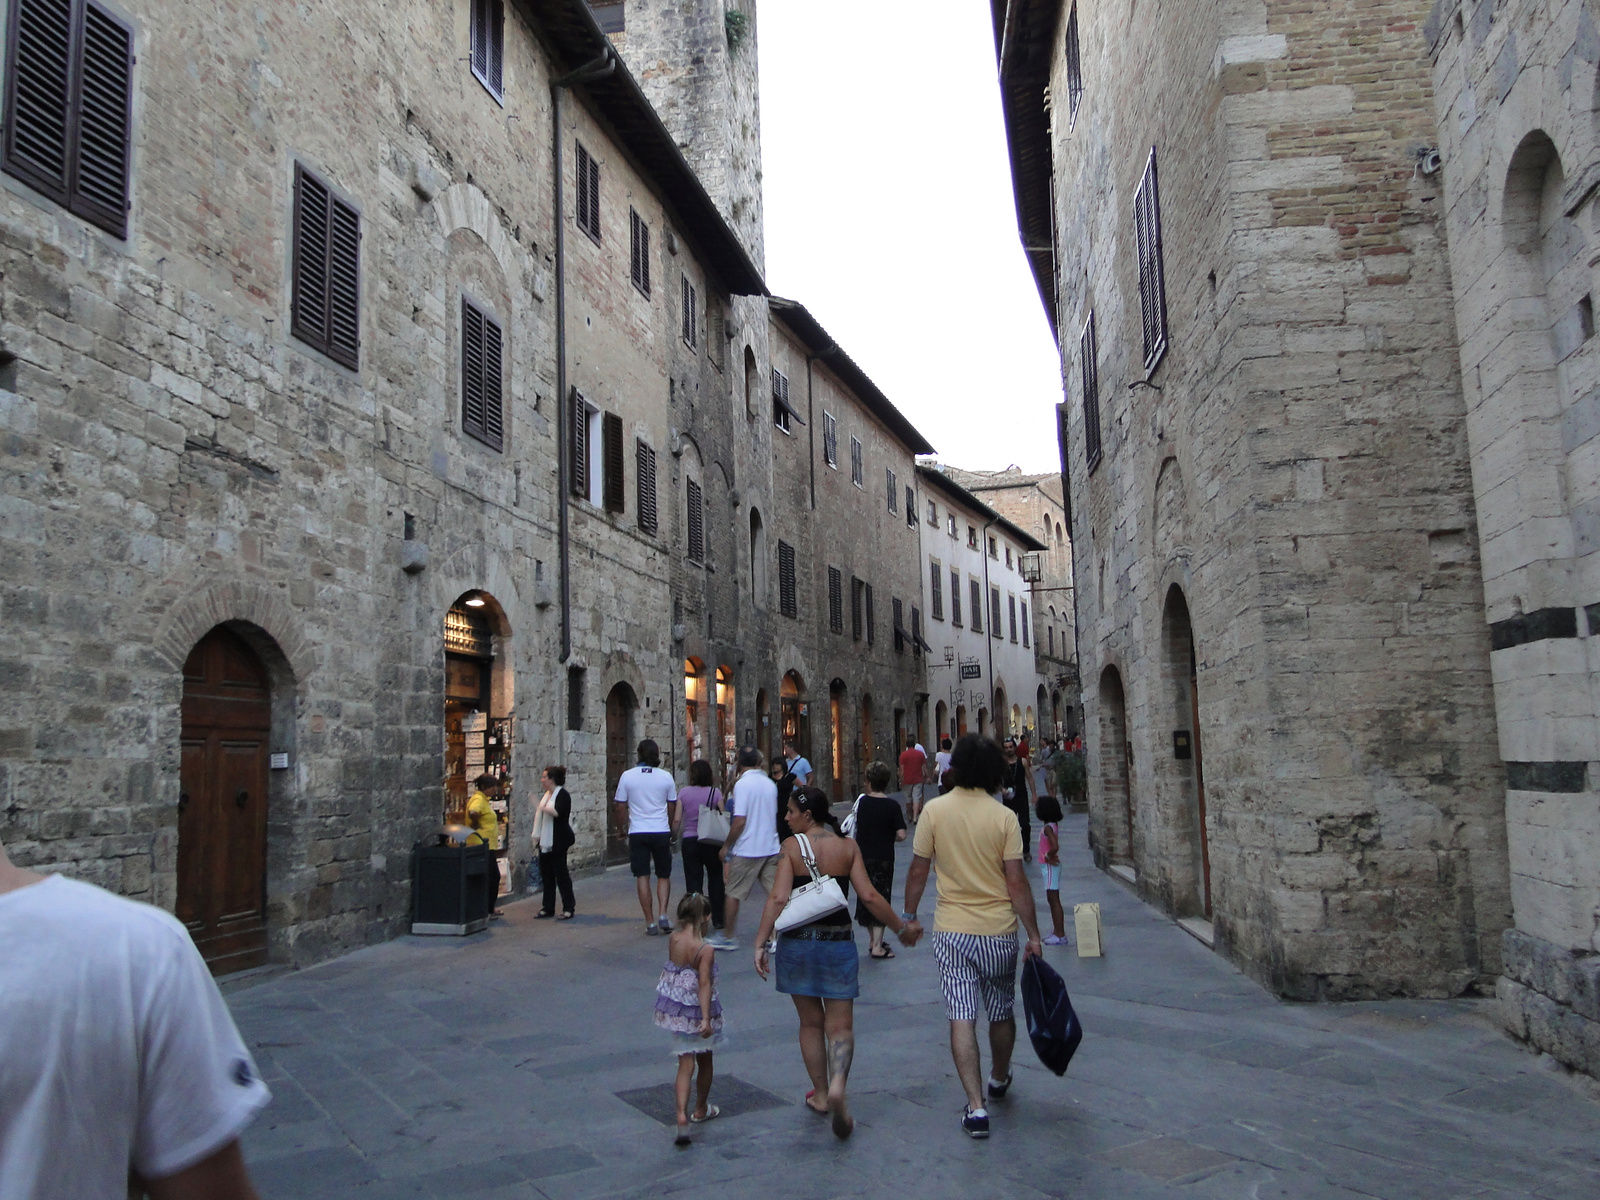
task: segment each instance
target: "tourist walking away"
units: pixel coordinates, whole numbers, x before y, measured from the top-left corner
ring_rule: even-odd
[[[812,765],[797,749],[793,742],[786,740],[783,744],[783,751],[787,772],[794,775],[799,785],[807,786],[811,784],[814,771]]]
[[[900,787],[906,803],[906,810],[914,821],[919,813],[927,764],[926,756],[912,735],[905,738],[905,747],[899,755]]]
[[[565,785],[565,766],[551,765],[545,768],[541,776],[542,796],[536,806],[533,837],[538,850],[538,858],[543,885],[543,903],[535,919],[549,919],[556,916],[556,897],[559,890],[562,907],[559,919],[570,920],[575,914],[575,896],[567,859],[568,851],[576,840],[570,821],[572,802]]]
[[[1032,890],[1023,867],[1020,828],[1012,813],[994,801],[1006,767],[1000,748],[990,739],[968,734],[959,739],[952,752],[953,791],[930,801],[916,830],[902,916],[914,935],[920,933],[917,912],[932,867],[937,866],[938,890],[932,941],[949,1022],[952,1057],[968,1101],[960,1125],[972,1138],[987,1138],[989,1125],[976,1030],[979,1007],[988,1017],[991,1064],[987,1100],[1003,1100],[1012,1084],[1011,1061],[1016,1035],[1014,1004],[1018,952],[1016,929],[1019,920],[1027,934],[1022,958],[1042,953]]]
[[[1041,742],[1040,748],[1030,760],[1036,797],[1041,800],[1046,797],[1056,798],[1055,767],[1058,753],[1057,744],[1051,739],[1046,739]]]
[[[1064,911],[1059,894],[1061,874],[1059,855],[1059,823],[1062,818],[1062,811],[1058,800],[1054,796],[1046,795],[1039,798],[1036,810],[1042,825],[1039,847],[1039,863],[1052,923],[1052,933],[1043,940],[1044,945],[1068,945],[1064,922]]]
[[[875,891],[892,905],[895,845],[907,838],[907,824],[900,803],[885,793],[892,775],[889,767],[881,761],[872,761],[865,770],[869,790],[857,799],[854,811],[855,819],[851,833],[859,848],[868,880]],[[886,923],[865,903],[864,894],[857,890],[856,920],[868,929],[870,941],[869,957],[880,960],[895,958],[894,952],[885,942]]]
[[[1017,816],[1025,861],[1032,862],[1031,841],[1031,814],[1033,795],[1031,777],[1025,760],[1020,757],[1015,740],[1007,738],[1003,746],[1004,766],[1000,796],[1005,806]]]
[[[661,769],[658,744],[652,739],[644,739],[637,746],[638,765],[621,774],[613,807],[620,835],[626,837],[639,902],[645,918],[647,935],[658,936],[673,928],[667,915],[672,875],[671,830],[676,821],[677,790],[671,774]],[[656,877],[655,898],[657,903],[653,908],[649,878],[653,864]]]
[[[721,814],[724,810],[723,794],[715,785],[711,762],[702,759],[691,762],[688,773],[689,784],[678,793],[680,848],[687,893],[708,895],[711,919],[715,931],[707,940],[716,949],[729,950],[737,947],[722,933],[725,917],[725,900],[723,867],[720,855],[723,840],[703,838],[700,818],[705,809]]]
[[[159,1200],[257,1200],[237,1139],[271,1097],[202,958],[183,925],[167,912],[58,875],[45,875],[13,866],[0,845],[0,1197],[34,1200],[121,1200],[132,1192]]]
[[[847,1086],[854,1051],[853,1002],[859,992],[859,963],[848,906],[780,934],[776,943],[776,989],[791,996],[799,1018],[799,1044],[812,1087],[803,1101],[812,1112],[830,1117],[832,1132],[841,1139],[849,1137],[855,1126],[848,1107]],[[791,796],[787,816],[793,835],[784,842],[776,885],[768,896],[757,938],[755,967],[762,980],[769,974],[768,942],[793,890],[830,875],[845,892],[853,884],[860,900],[909,947],[914,944],[921,930],[911,932],[870,882],[857,843],[840,835],[826,795],[819,788],[800,788]]]
[[[952,742],[951,738],[945,737],[941,739],[939,750],[935,756],[934,776],[938,794],[944,794],[950,790],[951,785],[948,781]]]
[[[497,917],[503,915],[498,908],[500,877],[497,856],[501,843],[500,819],[489,798],[498,792],[500,781],[490,774],[482,774],[475,780],[474,789],[466,804],[466,814],[472,831],[466,839],[466,845],[487,845],[490,851],[488,867],[485,877],[486,914]]]
[[[758,881],[770,896],[776,878],[780,841],[778,833],[777,784],[762,771],[763,757],[760,750],[747,746],[741,752],[738,760],[741,772],[732,789],[730,799],[732,818],[728,837],[718,856],[726,867],[724,933],[730,940],[735,936],[740,906]]]
[[[668,1033],[677,1063],[675,1086],[676,1116],[675,1145],[686,1146],[691,1142],[689,1127],[718,1117],[720,1110],[708,1102],[713,1079],[713,1050],[725,1044],[723,1010],[715,985],[717,973],[714,948],[704,938],[710,927],[710,906],[704,896],[689,893],[678,904],[675,924],[668,941],[668,956],[657,985],[653,1021]],[[695,1093],[695,1105],[690,1109],[691,1087]]]

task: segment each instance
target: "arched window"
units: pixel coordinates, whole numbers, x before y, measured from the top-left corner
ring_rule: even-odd
[[[750,510],[750,584],[753,604],[758,609],[765,609],[767,595],[767,553],[764,528],[759,510],[753,507]]]

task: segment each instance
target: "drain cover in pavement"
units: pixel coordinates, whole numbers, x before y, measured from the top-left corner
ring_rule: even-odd
[[[1134,1143],[1094,1156],[1100,1160],[1114,1166],[1139,1172],[1163,1182],[1168,1182],[1216,1168],[1235,1161],[1233,1157],[1177,1139],[1161,1136]]]
[[[730,1075],[717,1074],[714,1078],[710,1099],[721,1111],[723,1118],[784,1106],[784,1102],[768,1092]],[[615,1093],[618,1098],[665,1126],[676,1126],[676,1104],[674,1083],[664,1083],[654,1086]]]

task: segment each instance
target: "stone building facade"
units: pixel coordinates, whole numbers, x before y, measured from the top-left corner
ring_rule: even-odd
[[[1031,533],[1044,547],[1037,552],[1038,579],[1026,579],[1033,630],[1032,640],[1039,680],[1036,691],[1037,723],[1029,719],[1026,724],[1044,736],[1073,738],[1081,731],[1077,669],[1071,544],[1067,529],[1070,524],[1061,473],[1027,474],[1014,466],[997,471],[970,471],[943,464],[941,470],[1018,527]]]
[[[776,427],[774,365],[799,372],[791,319],[769,317],[762,276],[754,5],[738,23],[718,0],[690,6],[586,5],[575,0],[374,4],[237,15],[151,0],[117,6],[63,5],[88,34],[82,87],[128,97],[59,134],[55,167],[35,141],[7,142],[0,180],[0,413],[5,433],[0,729],[0,834],[17,861],[70,872],[180,912],[219,972],[271,961],[300,965],[407,928],[413,844],[457,808],[478,771],[509,775],[507,883],[519,888],[540,767],[566,765],[582,869],[618,857],[605,803],[638,738],[654,737],[676,772],[781,718],[785,675],[838,679],[892,711],[916,706],[921,661],[912,653],[826,654],[810,557],[826,544],[874,566],[887,596],[913,594],[919,557],[904,525],[876,530],[851,508],[798,508],[808,435]],[[875,470],[929,448],[868,380],[833,366],[831,341],[809,347],[819,386],[871,443]],[[800,550],[800,617],[783,615],[780,541]],[[15,61],[47,62],[49,44],[8,47],[7,103],[17,108]],[[23,122],[50,96],[23,92]]]
[[[1600,228],[1600,133],[1594,111],[1600,76],[1600,32],[1592,4],[1439,0],[1423,30],[1432,59],[1439,157],[1478,526],[1500,756],[1506,767],[1506,821],[1514,927],[1506,932],[1498,996],[1511,1031],[1570,1065],[1600,1075],[1600,353],[1593,313]]]
[[[1302,998],[1456,994],[1494,979],[1511,910],[1504,769],[1498,754],[1468,429],[1438,178],[1419,169],[1419,150],[1434,145],[1433,78],[1420,34],[1428,6],[1419,0],[1230,3],[1202,0],[1131,18],[1131,4],[1063,0],[994,0],[995,31],[1022,237],[1059,342],[1067,404],[1066,441],[1094,854],[1185,925],[1281,994]]]

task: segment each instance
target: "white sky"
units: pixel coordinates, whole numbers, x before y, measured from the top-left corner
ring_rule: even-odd
[[[1046,318],[1017,237],[988,6],[980,0],[758,0],[767,280],[772,292],[803,302],[948,462],[971,469],[997,469],[1013,462],[1032,472],[1057,469],[1054,405],[1061,399],[1058,362]]]

